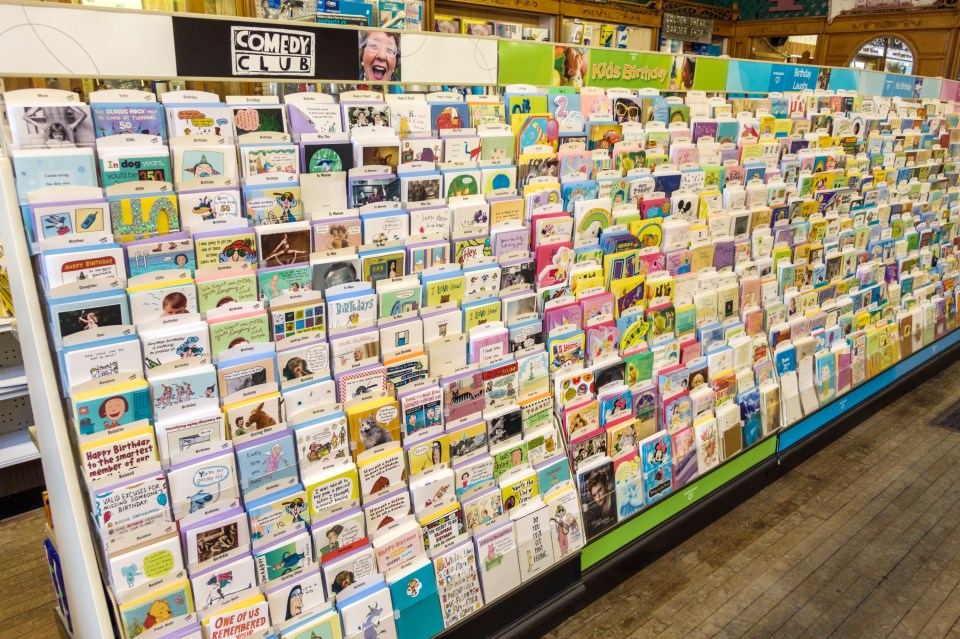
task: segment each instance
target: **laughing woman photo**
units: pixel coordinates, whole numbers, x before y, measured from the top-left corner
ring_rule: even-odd
[[[400,52],[399,47],[399,34],[380,31],[373,31],[359,33],[360,71],[359,79],[374,82],[382,82],[399,81]]]

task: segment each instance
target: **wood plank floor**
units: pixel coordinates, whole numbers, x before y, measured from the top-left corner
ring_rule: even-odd
[[[545,635],[549,639],[753,637],[960,637],[960,434],[931,423],[960,397],[960,363],[955,363],[889,404],[792,471],[681,544]]]
[[[931,423],[960,396],[960,361],[890,403],[786,475],[641,570],[607,594],[545,635],[549,639],[618,639],[732,637],[822,638],[827,637],[960,637],[960,434]],[[43,514],[40,510],[0,521],[0,639],[19,637],[64,638],[52,608],[54,597],[42,548]]]

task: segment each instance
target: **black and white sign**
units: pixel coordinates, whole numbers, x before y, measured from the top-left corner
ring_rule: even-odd
[[[712,31],[715,22],[711,19],[705,19],[668,13],[663,14],[660,36],[663,39],[681,40],[691,42],[698,42],[708,44],[712,44]]]
[[[265,28],[250,26],[231,26],[233,74],[237,76],[292,76],[313,77],[316,45],[316,34],[310,31],[274,28]]]
[[[357,30],[325,27],[308,23],[290,23],[292,28],[242,20],[220,20],[183,16],[171,16],[178,77],[191,78],[225,77],[303,80],[308,79],[321,79],[329,81],[356,81],[359,76],[358,39]],[[321,42],[324,50],[321,56],[318,48]]]

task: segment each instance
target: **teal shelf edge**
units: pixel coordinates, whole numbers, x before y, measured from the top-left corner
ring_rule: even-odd
[[[846,412],[866,401],[902,376],[907,374],[960,341],[960,330],[955,330],[901,361],[847,393],[835,399],[812,414],[779,433],[778,440],[778,454],[797,444]]]

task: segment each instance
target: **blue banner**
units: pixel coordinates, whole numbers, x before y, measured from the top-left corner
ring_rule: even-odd
[[[870,71],[861,71],[860,83],[857,91],[863,96],[879,96],[883,94],[886,75],[882,73]]]
[[[822,74],[828,76],[827,89],[834,91],[842,90],[851,91],[855,91],[859,90],[860,71],[855,69],[835,68],[825,68],[820,70]]]
[[[882,92],[882,97],[919,98],[921,91],[923,82],[923,78],[918,77],[893,74],[886,74]]]
[[[764,93],[770,90],[772,65],[767,63],[748,61],[731,60],[728,69],[727,92],[759,92]]]
[[[797,92],[809,89],[813,90],[817,89],[819,71],[818,67],[780,64],[773,64],[768,91],[791,92]]]

